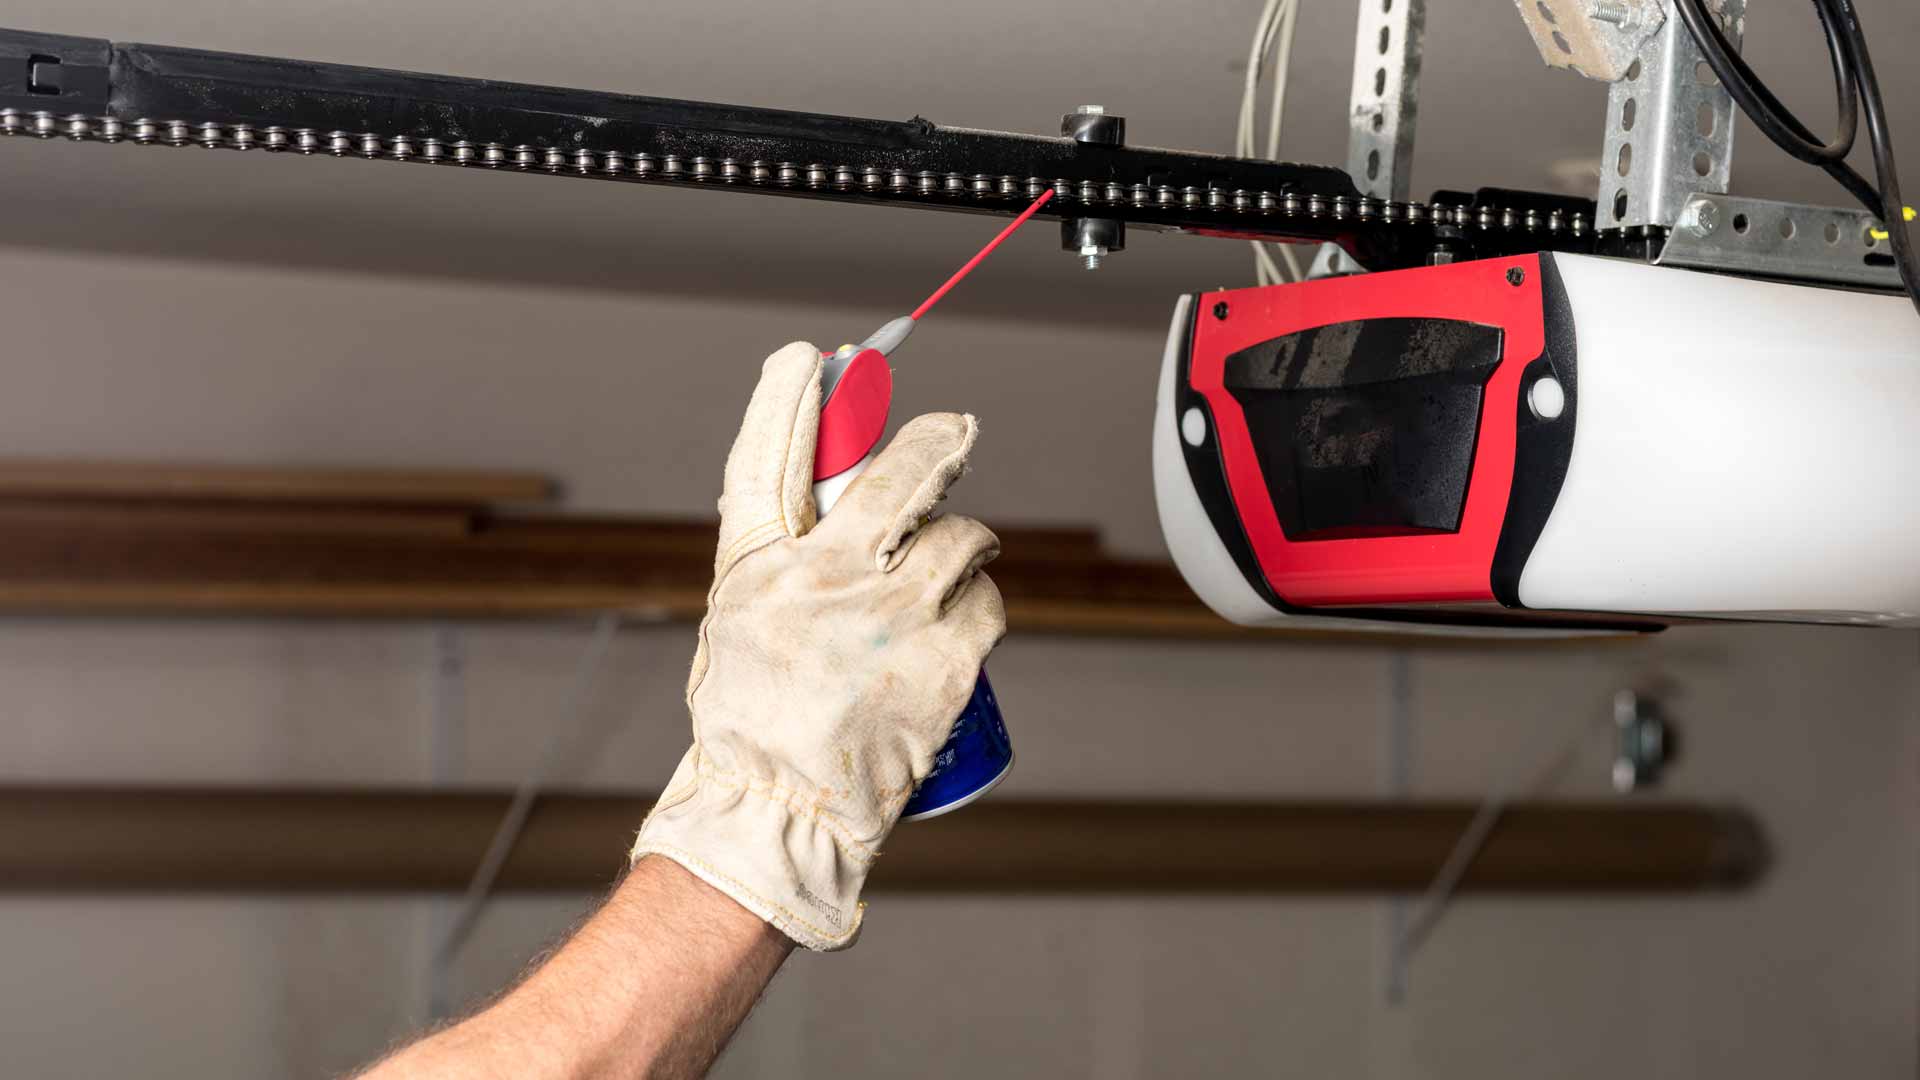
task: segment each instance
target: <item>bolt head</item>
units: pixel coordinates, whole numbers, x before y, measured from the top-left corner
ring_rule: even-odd
[[[1509,284],[1516,287],[1524,283],[1526,276],[1524,269],[1517,266],[1508,268],[1506,272],[1505,277]]]
[[[1719,207],[1709,200],[1697,199],[1689,202],[1683,211],[1680,224],[1694,235],[1703,238],[1711,234],[1717,229],[1719,222]]]
[[[1229,305],[1225,300],[1216,302],[1212,309],[1213,316],[1218,320],[1224,320],[1228,317],[1229,311]]]

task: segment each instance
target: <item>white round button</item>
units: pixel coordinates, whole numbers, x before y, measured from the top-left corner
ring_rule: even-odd
[[[1203,413],[1196,407],[1189,407],[1182,415],[1180,425],[1183,439],[1188,445],[1196,448],[1202,445],[1206,437],[1207,431],[1206,421]]]
[[[1554,377],[1548,376],[1539,379],[1530,386],[1527,397],[1529,408],[1541,420],[1552,420],[1562,416],[1566,403],[1565,391],[1561,383]]]

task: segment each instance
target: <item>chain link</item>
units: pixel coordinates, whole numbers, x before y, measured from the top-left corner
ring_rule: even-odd
[[[1349,221],[1374,226],[1445,226],[1488,233],[1584,237],[1593,225],[1584,215],[1408,202],[1263,191],[1227,190],[1212,187],[1079,182],[1033,176],[916,172],[843,163],[745,161],[641,152],[472,143],[425,137],[144,118],[124,122],[116,118],[0,109],[0,135],[83,141],[265,151],[568,174],[618,180],[679,182],[866,194],[950,203],[965,202],[1020,208],[1051,186],[1056,207],[1069,205],[1205,211],[1227,221]]]

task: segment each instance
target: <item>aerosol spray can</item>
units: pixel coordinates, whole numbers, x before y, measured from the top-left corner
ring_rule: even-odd
[[[871,462],[886,424],[891,395],[891,375],[886,356],[906,338],[916,324],[911,316],[893,320],[862,344],[844,346],[824,359],[823,396],[813,492],[818,512],[824,517],[843,491]],[[992,687],[982,669],[971,696],[929,772],[905,806],[902,821],[930,818],[965,806],[994,788],[1011,770],[1013,751]]]

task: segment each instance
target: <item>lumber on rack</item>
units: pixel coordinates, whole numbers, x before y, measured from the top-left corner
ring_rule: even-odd
[[[191,509],[164,504],[142,507],[0,502],[0,612],[19,614],[191,614],[407,617],[542,617],[617,610],[637,621],[698,621],[712,574],[713,523],[636,518],[593,518],[559,515],[499,517],[434,512],[327,514]],[[1323,636],[1312,630],[1250,630],[1227,623],[1198,602],[1171,563],[1120,558],[1102,550],[1090,531],[1000,528],[1004,554],[988,570],[1005,598],[1014,632],[1209,638],[1293,638]]]
[[[871,883],[878,890],[977,893],[1271,894],[1417,891],[1429,883],[1476,808],[1468,803],[1334,802],[1213,803],[1040,801],[994,798],[933,821],[903,825],[891,837]],[[506,792],[357,789],[136,789],[21,787],[0,789],[0,891],[136,890],[193,891],[406,891],[462,889],[509,800]],[[1637,893],[1720,891],[1746,887],[1764,874],[1769,852],[1759,824],[1740,809],[1690,803],[1518,803],[1505,812],[1460,884],[1462,890],[1519,893]],[[613,881],[651,800],[636,796],[557,794],[541,797],[498,884],[508,890],[598,890]]]
[[[534,474],[407,471],[283,470],[171,466],[0,462],[0,614],[200,614],[454,618],[555,616],[617,610],[636,620],[696,621],[704,611],[717,526],[714,521],[498,511],[494,503],[538,499],[553,489]],[[1325,635],[1312,629],[1249,630],[1226,623],[1197,600],[1170,562],[1116,557],[1091,529],[1001,526],[1003,554],[989,569],[1006,599],[1010,626],[1015,632],[1178,637],[1305,637]]]
[[[611,610],[650,620],[697,620],[703,612],[712,569],[713,522],[576,516],[439,516],[433,513],[325,515],[280,519],[256,511],[193,510],[175,506],[10,505],[0,500],[0,611],[65,613],[197,613],[406,616],[535,616]],[[1093,533],[1058,529],[1007,529],[1001,534],[1008,552],[991,570],[1007,598],[1012,621],[1022,629],[1069,632],[1215,634],[1234,632],[1195,599],[1169,564],[1117,559],[1101,551]]]
[[[556,485],[544,475],[522,471],[365,468],[277,467],[204,464],[17,459],[0,461],[0,499],[31,498],[199,501],[221,503],[308,503],[483,507],[502,502],[541,502],[553,497]]]

